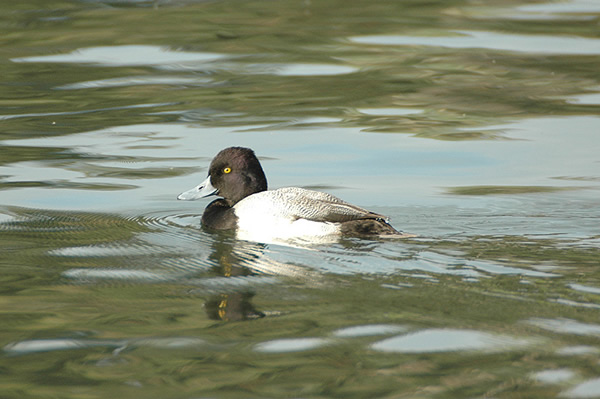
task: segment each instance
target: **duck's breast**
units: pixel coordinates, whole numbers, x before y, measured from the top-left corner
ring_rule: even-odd
[[[284,192],[279,190],[267,191],[254,194],[243,199],[233,207],[238,220],[237,227],[237,234],[238,238],[252,241],[271,242],[291,240],[316,241],[322,241],[324,237],[340,235],[340,224],[335,222],[312,220],[306,216],[312,213],[309,203],[288,201]]]

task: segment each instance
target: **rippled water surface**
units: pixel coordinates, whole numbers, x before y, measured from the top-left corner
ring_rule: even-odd
[[[506,398],[600,398],[600,13],[597,1],[296,1],[27,1],[6,3],[0,16],[1,69],[0,110],[0,390],[2,398],[285,398]],[[221,149],[233,145],[250,146],[258,153],[272,188],[294,185],[321,190],[389,216],[395,226],[419,237],[402,240],[348,240],[304,247],[245,242],[200,229],[199,219],[208,201],[178,202],[175,195],[203,181],[210,159]]]

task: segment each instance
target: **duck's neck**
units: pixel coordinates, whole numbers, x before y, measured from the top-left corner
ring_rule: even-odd
[[[207,206],[202,216],[202,225],[211,229],[222,230],[228,230],[236,228],[237,218],[231,205],[226,200],[221,198],[213,201]]]

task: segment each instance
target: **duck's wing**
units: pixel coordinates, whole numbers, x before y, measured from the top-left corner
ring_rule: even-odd
[[[266,192],[273,196],[275,203],[282,204],[286,204],[285,209],[281,209],[287,216],[297,219],[305,219],[324,222],[344,222],[361,219],[380,219],[387,220],[385,216],[372,212],[344,201],[332,195],[326,193],[294,187],[288,187]]]

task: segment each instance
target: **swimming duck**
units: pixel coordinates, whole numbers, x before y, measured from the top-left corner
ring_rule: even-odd
[[[219,152],[211,162],[207,178],[202,183],[190,190],[180,194],[176,199],[183,200],[194,200],[213,195],[222,197],[211,202],[204,211],[201,221],[206,228],[220,230],[235,230],[237,238],[251,241],[266,242],[292,241],[296,240],[321,242],[325,239],[344,236],[393,237],[401,238],[415,236],[397,231],[388,222],[386,217],[346,202],[330,194],[296,187],[289,187],[272,190],[267,190],[267,181],[259,160],[251,149],[240,147],[230,147]]]

